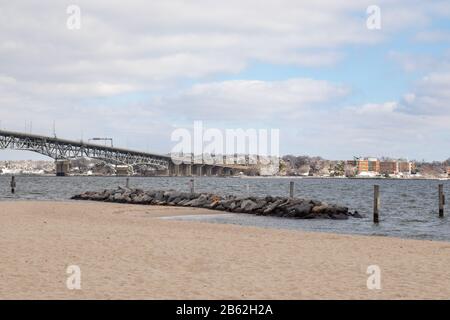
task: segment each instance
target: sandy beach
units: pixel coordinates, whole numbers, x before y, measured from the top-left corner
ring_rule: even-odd
[[[280,230],[164,219],[159,217],[199,214],[221,214],[216,211],[198,209],[83,202],[0,202],[0,299],[423,299],[450,299],[450,242],[421,241],[382,237],[355,236]],[[81,290],[69,290],[66,285],[68,265],[78,265],[81,271]],[[366,272],[369,265],[379,265],[381,272],[381,290],[368,290],[366,283],[369,276]]]

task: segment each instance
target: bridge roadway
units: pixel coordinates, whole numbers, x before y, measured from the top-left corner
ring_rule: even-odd
[[[86,143],[82,141],[75,141],[46,136],[24,133],[0,130],[0,149],[8,149],[32,151],[49,157],[54,159],[56,163],[83,157],[98,159],[110,164],[135,166],[138,165],[147,165],[159,170],[165,170],[168,176],[187,176],[196,175],[200,176],[207,175],[231,175],[235,174],[239,171],[244,171],[249,168],[243,165],[233,164],[210,164],[188,161],[184,163],[174,163],[170,155],[164,155],[99,145],[91,143]],[[57,166],[57,175],[64,175],[68,172],[66,166]]]

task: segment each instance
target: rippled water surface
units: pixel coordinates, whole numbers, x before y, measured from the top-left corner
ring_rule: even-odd
[[[438,218],[438,184],[444,184],[444,191],[450,200],[450,181],[424,180],[324,179],[304,178],[226,178],[201,177],[194,178],[196,191],[213,192],[220,194],[257,195],[288,195],[289,181],[295,181],[295,196],[315,199],[347,206],[352,210],[357,210],[364,215],[365,219],[351,219],[343,221],[331,220],[301,220],[240,214],[213,215],[202,217],[176,218],[222,223],[289,229],[357,234],[395,236],[422,239],[429,239],[450,241],[450,208],[446,211],[444,219]],[[22,176],[16,177],[17,185],[16,194],[12,195],[9,191],[10,176],[0,176],[0,200],[68,200],[72,195],[89,190],[99,190],[125,185],[125,177],[60,177]],[[130,177],[130,186],[146,189],[172,189],[189,191],[189,177]],[[373,184],[379,184],[381,197],[380,224],[375,226],[371,221],[371,216],[373,201]]]

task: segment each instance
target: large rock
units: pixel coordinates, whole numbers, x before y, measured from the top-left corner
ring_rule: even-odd
[[[164,198],[164,193],[163,191],[159,191],[155,193],[153,197],[155,201],[162,201]]]
[[[276,209],[278,205],[279,205],[284,202],[282,201],[284,200],[280,199],[272,203],[267,206],[263,212],[264,215],[270,214],[272,211]]]
[[[178,202],[181,200],[181,196],[181,192],[178,192],[174,191],[176,192],[172,192],[168,194],[167,195],[167,202],[174,202],[175,199],[180,199]]]
[[[195,207],[199,207],[204,205],[206,204],[208,200],[207,195],[202,194],[201,196],[197,198],[192,200],[185,204],[187,206]]]
[[[248,199],[247,200],[243,200],[241,203],[240,209],[244,212],[247,213],[252,211],[259,206],[258,205],[258,204],[252,200]]]
[[[292,208],[293,212],[293,217],[300,218],[301,218],[305,217],[311,213],[311,208],[312,210],[313,206],[311,203],[307,202],[303,202],[299,204]]]
[[[124,198],[122,193],[118,192],[113,195],[113,200],[119,202],[123,201]]]
[[[331,219],[338,220],[347,220],[349,216],[343,213],[336,213],[338,214],[334,214],[330,215]]]
[[[317,204],[319,205],[315,205],[312,209],[311,212],[314,214],[318,214],[325,213],[326,210],[328,210],[328,206],[325,204]]]

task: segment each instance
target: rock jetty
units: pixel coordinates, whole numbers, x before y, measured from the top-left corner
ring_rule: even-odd
[[[88,191],[74,196],[70,199],[136,204],[149,205],[160,205],[190,207],[196,207],[238,213],[243,213],[267,216],[273,216],[303,219],[348,219],[349,217],[362,218],[357,212],[351,213],[347,207],[332,205],[319,201],[307,199],[265,196],[267,197],[242,197],[230,195],[224,196],[208,193],[197,193],[181,192],[173,190],[156,190],[146,191],[138,189],[118,187],[117,189],[108,190],[108,189],[98,192]]]

